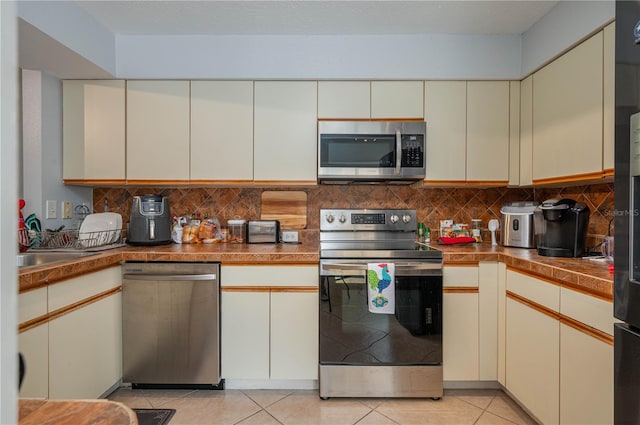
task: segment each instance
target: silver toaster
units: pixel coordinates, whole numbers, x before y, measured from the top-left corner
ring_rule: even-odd
[[[501,237],[502,246],[525,248],[536,248],[533,225],[534,212],[539,203],[531,201],[524,202],[512,202],[504,204],[501,209],[502,220]]]
[[[280,224],[278,220],[250,220],[247,224],[247,230],[246,239],[247,243],[280,243]]]

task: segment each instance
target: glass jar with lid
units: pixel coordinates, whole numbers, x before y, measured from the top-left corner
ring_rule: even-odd
[[[478,243],[483,241],[482,240],[481,232],[482,226],[482,220],[480,219],[472,219],[472,224],[471,229],[472,237],[474,237]]]

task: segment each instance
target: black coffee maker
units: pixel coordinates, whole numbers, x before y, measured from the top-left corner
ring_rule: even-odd
[[[585,253],[586,238],[590,211],[587,205],[568,198],[558,199],[553,198],[545,201],[534,210],[534,230],[538,255],[554,257],[582,257]]]
[[[162,195],[146,195],[134,196],[132,202],[132,206],[129,226],[127,236],[127,243],[133,245],[159,245],[171,243],[171,222],[168,199]]]

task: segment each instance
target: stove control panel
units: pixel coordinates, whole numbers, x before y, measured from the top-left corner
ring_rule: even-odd
[[[417,226],[415,210],[399,209],[378,210],[374,209],[320,209],[320,231],[356,231],[360,230],[367,231],[415,231]]]

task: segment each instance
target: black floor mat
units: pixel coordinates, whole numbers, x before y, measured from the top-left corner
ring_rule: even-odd
[[[133,409],[137,416],[138,421],[139,425],[165,425],[169,423],[176,411],[175,409]]]

